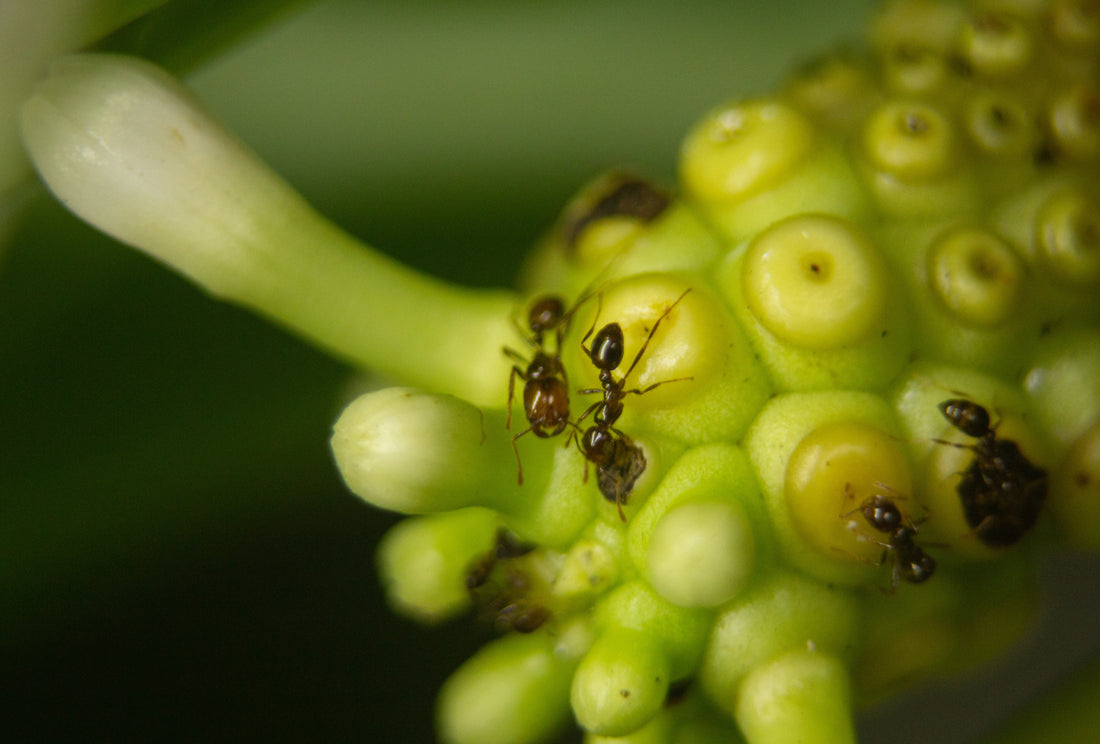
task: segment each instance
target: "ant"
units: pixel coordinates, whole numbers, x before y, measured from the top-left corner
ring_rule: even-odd
[[[997,424],[991,425],[989,412],[982,406],[965,398],[957,398],[942,402],[937,406],[945,418],[961,432],[977,440],[974,444],[960,444],[937,439],[935,442],[973,451],[976,456],[962,473],[957,489],[967,523],[982,542],[989,547],[1008,547],[1020,540],[1033,526],[1037,520],[1047,494],[1047,472],[1024,457],[1015,441],[996,437]]]
[[[871,528],[888,536],[885,542],[865,536],[867,540],[884,548],[877,565],[881,566],[889,552],[893,557],[891,591],[896,589],[899,578],[914,584],[926,581],[933,575],[937,562],[913,540],[919,533],[916,524],[904,515],[893,500],[880,493],[874,493],[853,510],[841,515],[842,519],[859,512]],[[845,489],[849,498],[855,498],[851,483],[845,483]]]
[[[643,451],[626,434],[613,427],[623,413],[623,401],[627,394],[644,394],[665,383],[693,379],[688,377],[658,382],[643,389],[626,389],[626,381],[644,354],[661,323],[691,289],[689,288],[667,307],[657,319],[629,367],[620,379],[616,379],[613,373],[622,363],[625,351],[625,342],[621,326],[615,322],[604,325],[595,335],[591,348],[585,345],[595,330],[596,319],[581,341],[581,348],[599,371],[600,388],[579,389],[578,394],[602,394],[602,399],[589,406],[577,420],[575,426],[592,414],[593,423],[576,442],[586,460],[585,479],[589,462],[596,466],[598,487],[604,498],[616,504],[621,520],[626,521],[623,508],[638,478],[644,473],[646,462]]]
[[[513,365],[509,377],[506,429],[510,428],[516,376],[524,381],[523,399],[525,415],[530,426],[512,437],[512,447],[517,461],[518,483],[523,484],[523,471],[516,441],[530,431],[540,438],[555,437],[573,423],[569,420],[569,390],[567,373],[560,357],[562,342],[572,316],[589,295],[583,295],[572,308],[567,311],[563,299],[549,294],[533,302],[528,313],[528,325],[531,335],[526,337],[527,342],[535,351],[530,361],[509,347],[502,347],[503,354],[527,366]],[[553,354],[548,351],[544,342],[544,335],[554,331],[556,344]]]
[[[494,541],[494,547],[475,561],[467,571],[465,580],[466,588],[481,615],[492,618],[499,631],[514,630],[521,633],[531,633],[541,627],[551,614],[547,608],[523,596],[530,587],[528,577],[508,562],[526,555],[534,549],[532,545],[520,542],[515,535],[502,527],[498,529]],[[495,570],[501,563],[506,565],[504,576],[490,583]]]

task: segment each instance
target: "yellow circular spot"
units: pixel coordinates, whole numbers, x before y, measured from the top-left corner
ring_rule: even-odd
[[[822,554],[841,561],[877,562],[882,555],[888,536],[874,529],[859,511],[861,505],[876,494],[892,501],[905,516],[911,514],[914,508],[909,462],[898,439],[875,427],[857,422],[838,422],[819,427],[803,438],[790,457],[785,477],[785,497],[793,525],[804,538]]]
[[[859,343],[883,323],[887,297],[887,273],[883,260],[869,239],[848,222],[824,215],[801,215],[777,223],[760,234],[747,249],[742,269],[743,292],[750,310],[765,328],[782,341],[809,349],[832,349]]]
[[[761,100],[734,104],[713,112],[694,128],[685,141],[681,156],[682,179],[687,190],[701,200],[711,202],[740,200],[781,180],[806,156],[813,143],[814,131],[809,121],[791,107],[775,101]]]
[[[962,322],[976,327],[994,327],[1012,315],[1018,306],[1024,280],[1024,269],[1022,263],[1010,246],[1003,240],[987,230],[966,227],[953,229],[937,238],[929,251],[927,268],[929,283],[939,300]]]
[[[871,114],[865,126],[863,136],[864,148],[873,166],[905,180],[925,180],[941,175],[956,165],[953,128],[944,115],[929,105],[898,101],[892,101],[882,105]]]
[[[1062,283],[1081,289],[1095,287],[1100,281],[1100,201],[1079,191],[1073,190],[1058,193],[1045,203],[1037,217],[1036,234],[1040,258],[1043,264],[1054,279]]]

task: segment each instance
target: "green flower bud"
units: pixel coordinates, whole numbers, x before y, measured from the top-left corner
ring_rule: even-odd
[[[1047,122],[1056,151],[1061,155],[1076,161],[1095,161],[1100,155],[1100,91],[1095,87],[1077,86],[1059,95],[1051,102]]]
[[[741,724],[740,699],[744,695],[742,681],[757,668],[789,652],[803,652],[810,648],[816,653],[833,655],[843,658],[849,649],[854,648],[859,621],[859,603],[852,593],[824,585],[793,573],[776,572],[759,580],[717,615],[699,672],[699,680],[708,697],[719,707],[737,715]]]
[[[514,464],[502,422],[495,417],[486,423],[479,409],[457,398],[427,394],[405,388],[390,388],[361,396],[350,404],[335,423],[331,445],[342,476],[352,491],[375,506],[408,514],[426,513],[477,505],[489,505],[515,490]],[[527,469],[532,475],[549,469],[544,459],[528,457]]]
[[[668,659],[660,643],[652,634],[626,629],[614,629],[603,633],[581,661],[573,678],[570,698],[578,723],[586,730],[597,734],[621,736],[635,731],[653,719],[663,706],[670,682]]]
[[[735,713],[738,723],[750,744],[842,744],[856,741],[851,709],[848,671],[840,660],[828,654],[803,650],[791,652],[753,669],[740,685]]]
[[[467,573],[473,562],[491,546],[500,521],[495,513],[487,509],[469,508],[401,521],[388,531],[379,545],[377,555],[380,577],[392,607],[398,612],[426,623],[436,623],[447,619],[467,609],[471,603],[466,583]]]
[[[696,668],[705,643],[712,614],[700,609],[679,607],[663,599],[642,579],[622,584],[600,602],[594,611],[595,623],[606,633],[615,633],[619,629],[632,629],[651,635],[660,645],[667,660],[672,681],[687,677]]]
[[[535,744],[546,740],[567,722],[569,709],[569,686],[575,664],[572,659],[557,652],[552,638],[544,634],[509,635],[488,644],[461,666],[447,681],[441,690],[437,712],[438,729],[441,740],[447,744],[483,744],[490,741],[500,744]]]

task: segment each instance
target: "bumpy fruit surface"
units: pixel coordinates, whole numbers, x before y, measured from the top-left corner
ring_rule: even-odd
[[[680,191],[672,195],[622,173],[599,179],[578,196],[530,258],[515,316],[520,331],[510,433],[487,415],[487,445],[510,463],[503,440],[525,430],[525,362],[540,350],[562,360],[569,382],[571,424],[555,439],[518,438],[525,484],[506,478],[464,510],[415,518],[416,530],[439,535],[435,596],[458,596],[453,566],[492,566],[489,595],[469,594],[511,634],[510,614],[540,608],[526,647],[508,635],[471,660],[448,685],[440,715],[445,740],[481,742],[462,721],[486,715],[482,704],[455,705],[488,685],[501,702],[496,741],[534,742],[553,731],[537,717],[518,725],[515,706],[570,708],[591,742],[680,742],[706,721],[708,741],[851,742],[853,702],[879,698],[919,678],[981,662],[1011,642],[1028,623],[1033,589],[1029,556],[1048,543],[1100,546],[1097,430],[1100,425],[1100,147],[1099,46],[1078,42],[1098,21],[1071,3],[1021,3],[971,8],[902,1],[888,6],[875,22],[866,54],[826,57],[796,75],[772,98],[734,101],[713,111],[689,134],[682,151]],[[626,390],[612,428],[644,453],[644,471],[621,497],[601,493],[598,462],[584,456],[583,433],[595,424],[609,379]],[[991,539],[994,517],[967,518],[979,488],[1021,469],[1019,501],[1006,507],[1009,539]],[[383,548],[383,566],[399,609],[409,606],[404,587],[423,584],[422,561],[393,562],[412,527],[401,526]],[[985,440],[953,424],[939,406],[950,399],[976,404],[991,417]],[[611,322],[622,327],[623,359],[601,383],[594,344]],[[527,328],[527,308],[549,294],[567,310],[539,340]],[[516,557],[483,537],[494,526],[528,546]],[[461,545],[445,537],[470,520],[486,523]],[[997,454],[980,453],[988,442],[1014,442],[1017,459]],[[892,527],[873,524],[875,503],[901,520]],[[336,443],[345,470],[363,454]],[[414,614],[438,616],[441,603],[427,600]]]

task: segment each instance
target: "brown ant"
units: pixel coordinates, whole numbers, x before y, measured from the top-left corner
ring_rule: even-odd
[[[523,393],[524,409],[529,427],[513,436],[511,442],[517,463],[518,483],[523,484],[522,466],[516,442],[520,438],[531,431],[539,438],[548,438],[560,434],[567,426],[574,425],[569,419],[569,390],[567,373],[560,357],[562,342],[572,316],[580,305],[587,299],[587,295],[582,296],[573,307],[567,311],[564,302],[557,296],[549,295],[537,299],[531,306],[528,313],[528,325],[531,335],[526,337],[526,341],[535,351],[529,361],[518,352],[508,347],[501,349],[505,355],[525,365],[525,369],[513,364],[509,378],[506,429],[510,428],[516,376],[525,381]],[[556,343],[553,354],[546,349],[544,335],[554,331]]]
[[[865,535],[867,540],[884,548],[877,565],[881,566],[889,553],[893,558],[891,591],[896,589],[899,579],[915,584],[924,582],[932,576],[936,567],[936,561],[913,540],[919,533],[916,524],[904,515],[893,500],[879,493],[875,493],[863,501],[856,509],[841,515],[842,519],[859,512],[870,527],[888,537],[885,542]],[[845,489],[850,499],[855,497],[850,483],[845,483]]]
[[[614,427],[623,412],[623,401],[627,394],[644,394],[665,383],[693,379],[689,377],[661,381],[642,389],[626,389],[626,381],[642,357],[661,323],[691,289],[689,288],[667,307],[657,319],[626,372],[617,380],[613,373],[622,362],[625,351],[625,342],[621,326],[615,322],[606,324],[597,332],[590,348],[584,344],[593,334],[599,314],[599,307],[592,325],[581,341],[581,348],[599,371],[600,388],[579,389],[578,394],[602,394],[602,399],[589,406],[577,420],[577,425],[591,414],[594,422],[578,440],[578,446],[586,459],[585,479],[589,462],[596,466],[598,488],[604,498],[616,504],[621,520],[626,521],[623,508],[638,478],[644,473],[646,462],[643,451],[625,434]]]
[[[535,632],[550,616],[550,610],[524,596],[529,588],[529,580],[525,574],[512,565],[512,561],[531,552],[535,546],[521,542],[511,531],[501,528],[496,533],[493,548],[475,561],[467,571],[465,581],[466,587],[480,615],[492,619],[497,629],[503,632],[510,629],[522,633]],[[495,581],[490,581],[498,567],[503,565],[503,577],[498,573]]]
[[[963,397],[942,402],[937,406],[945,418],[958,430],[978,441],[972,444],[960,444],[937,439],[936,442],[973,451],[976,456],[962,473],[957,489],[967,523],[981,542],[990,547],[1008,547],[1018,541],[1035,525],[1046,497],[1047,487],[1047,472],[1026,458],[1015,441],[996,437],[997,424],[991,425],[989,412],[982,406]]]

